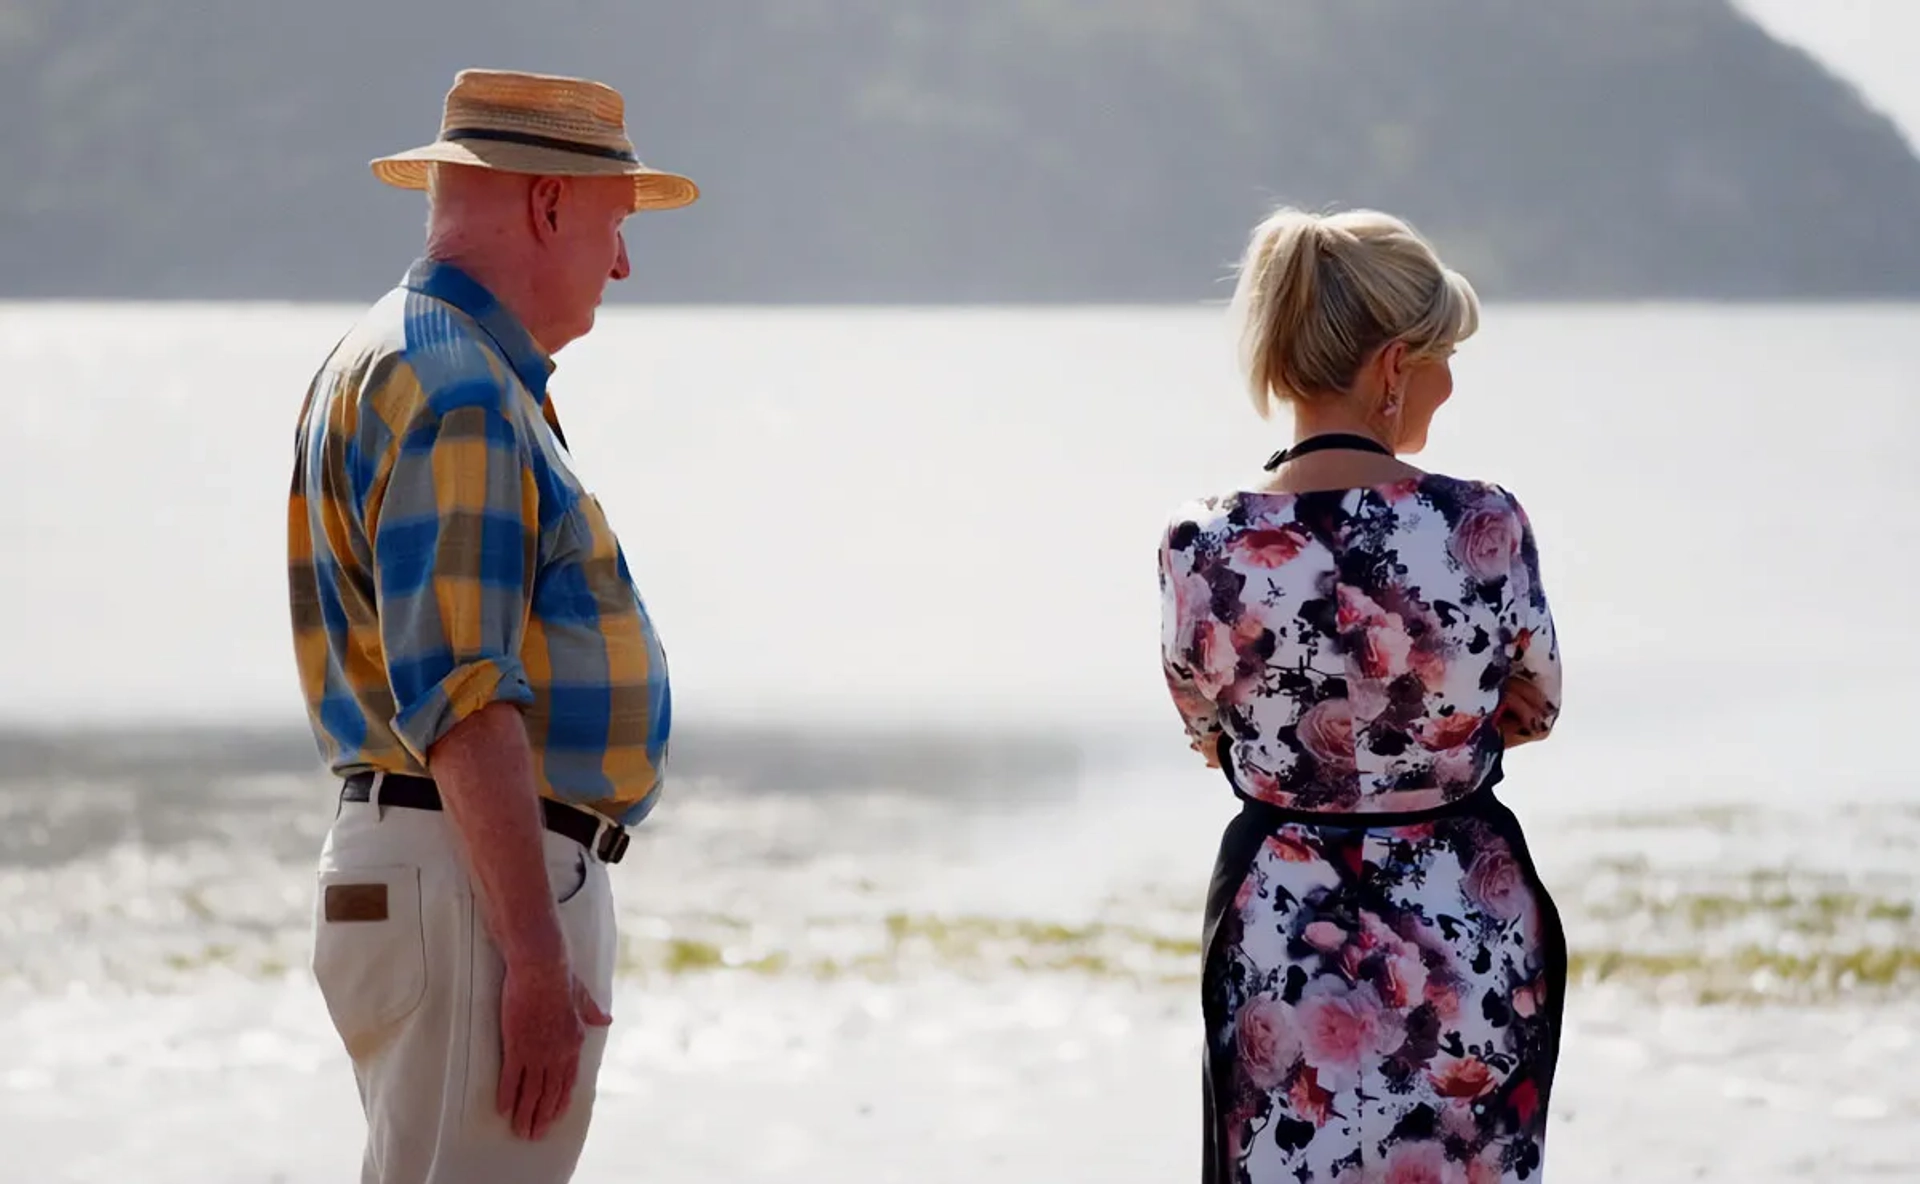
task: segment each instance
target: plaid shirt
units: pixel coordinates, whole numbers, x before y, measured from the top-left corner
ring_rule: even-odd
[[[296,658],[310,719],[323,756],[337,775],[373,770],[425,775],[425,753],[458,722],[494,701],[519,704],[527,724],[540,793],[636,824],[657,800],[670,726],[670,696],[663,652],[602,509],[571,470],[546,386],[553,364],[521,324],[476,281],[452,266],[423,260],[337,345],[308,392],[298,434],[289,511],[289,582]]]

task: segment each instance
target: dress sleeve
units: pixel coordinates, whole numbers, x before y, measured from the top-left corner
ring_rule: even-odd
[[[1192,748],[1203,755],[1210,767],[1218,767],[1217,742],[1223,731],[1217,706],[1202,686],[1204,648],[1202,641],[1208,600],[1205,582],[1195,570],[1195,546],[1200,532],[1193,522],[1174,522],[1163,535],[1159,559],[1159,578],[1162,614],[1161,655],[1164,675]]]
[[[1535,535],[1528,515],[1517,499],[1506,495],[1517,519],[1519,542],[1509,586],[1517,626],[1512,644],[1512,679],[1530,682],[1542,706],[1521,720],[1530,736],[1539,737],[1550,733],[1560,713],[1562,690],[1562,671],[1556,629],[1542,580]]]

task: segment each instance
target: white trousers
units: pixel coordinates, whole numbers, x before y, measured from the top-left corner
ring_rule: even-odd
[[[563,1184],[571,1178],[586,1139],[608,1029],[589,1026],[570,1107],[539,1142],[517,1138],[495,1105],[502,1062],[500,1012],[503,963],[477,912],[474,894],[444,812],[345,802],[330,831],[321,855],[314,911],[313,972],[355,1072],[368,1127],[361,1184]],[[574,970],[603,1009],[610,1011],[617,938],[607,867],[578,843],[542,829],[548,876]]]

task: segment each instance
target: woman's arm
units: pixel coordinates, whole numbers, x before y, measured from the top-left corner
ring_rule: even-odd
[[[1508,683],[1495,713],[1495,722],[1508,749],[1543,739],[1551,730],[1558,706],[1548,700],[1537,684],[1530,678],[1516,675]]]
[[[1219,768],[1217,745],[1222,729],[1217,707],[1202,688],[1194,667],[1199,655],[1195,640],[1197,630],[1206,627],[1196,614],[1207,602],[1194,603],[1197,580],[1194,570],[1193,532],[1177,523],[1164,535],[1160,551],[1159,579],[1162,610],[1161,656],[1164,677],[1193,749],[1204,757],[1209,767]],[[1187,546],[1176,546],[1176,540],[1185,542]]]
[[[1518,527],[1518,546],[1508,587],[1517,626],[1511,652],[1511,673],[1495,718],[1509,747],[1544,739],[1552,731],[1560,713],[1562,673],[1557,634],[1550,607],[1541,579],[1536,541],[1528,515],[1518,501],[1508,494]]]

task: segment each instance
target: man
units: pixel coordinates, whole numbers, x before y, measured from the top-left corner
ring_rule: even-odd
[[[380,181],[429,194],[427,252],[335,348],[312,384],[300,422],[289,515],[290,588],[297,663],[316,740],[344,789],[320,862],[313,969],[354,1068],[368,1122],[364,1184],[542,1184],[570,1179],[583,1146],[609,1019],[617,937],[606,870],[657,799],[671,716],[664,657],[615,536],[573,469],[547,385],[554,353],[590,330],[607,281],[630,274],[621,223],[636,210],[684,207],[699,195],[691,180],[641,165],[627,136],[619,93],[585,80],[495,71],[462,71],[446,98],[440,138],[428,146],[372,162]]]

